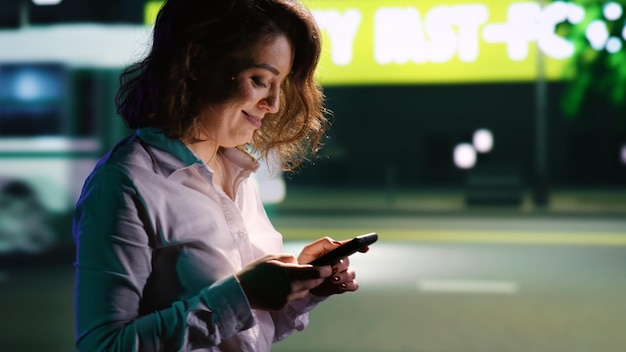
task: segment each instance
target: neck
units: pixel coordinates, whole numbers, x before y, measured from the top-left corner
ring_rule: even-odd
[[[188,148],[194,152],[205,164],[209,165],[212,169],[216,170],[216,164],[218,161],[218,155],[220,149],[218,145],[210,141],[205,140],[199,142],[187,143]]]

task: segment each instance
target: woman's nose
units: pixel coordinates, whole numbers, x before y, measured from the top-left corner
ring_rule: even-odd
[[[262,107],[269,113],[275,113],[279,111],[280,103],[280,91],[279,87],[274,87],[268,91],[268,95],[261,101]]]

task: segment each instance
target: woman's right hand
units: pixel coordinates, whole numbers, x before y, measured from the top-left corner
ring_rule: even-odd
[[[303,298],[308,294],[310,289],[314,288],[321,284],[324,280],[332,275],[332,266],[323,266],[317,267],[307,264],[299,264],[295,256],[290,254],[278,254],[276,255],[267,255],[250,264],[236,274],[252,308],[262,310],[279,310],[285,307],[289,302]]]

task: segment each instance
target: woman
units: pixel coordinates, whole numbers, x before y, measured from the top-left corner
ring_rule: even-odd
[[[76,314],[77,348],[82,351],[269,351],[273,343],[308,325],[308,312],[330,295],[359,289],[347,258],[332,266],[314,267],[306,263],[341,244],[326,237],[307,245],[298,257],[282,253],[282,237],[269,222],[249,175],[259,166],[249,152],[264,156],[277,153],[286,169],[293,169],[316,148],[326,126],[321,89],[314,83],[314,73],[320,54],[319,32],[310,13],[298,3],[288,0],[167,0],[156,19],[152,49],[145,59],[127,69],[122,76],[123,84],[118,95],[118,111],[136,133],[121,141],[100,161],[86,181],[75,211],[74,235],[77,246],[76,271]]]

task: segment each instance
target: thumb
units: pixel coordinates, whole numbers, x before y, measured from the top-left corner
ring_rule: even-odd
[[[309,280],[324,279],[330,277],[332,274],[332,268],[330,265],[320,266],[314,266],[307,264],[302,265],[298,264],[293,266],[298,268],[295,271],[294,276],[299,280]]]
[[[273,255],[271,259],[282,263],[289,264],[298,264],[297,258],[292,254],[286,253],[281,253],[279,254]]]
[[[322,284],[326,278],[332,275],[332,270],[331,266],[324,266],[296,265],[288,265],[292,267],[290,275],[294,281],[292,288],[296,291],[301,291],[305,290],[307,291]]]

